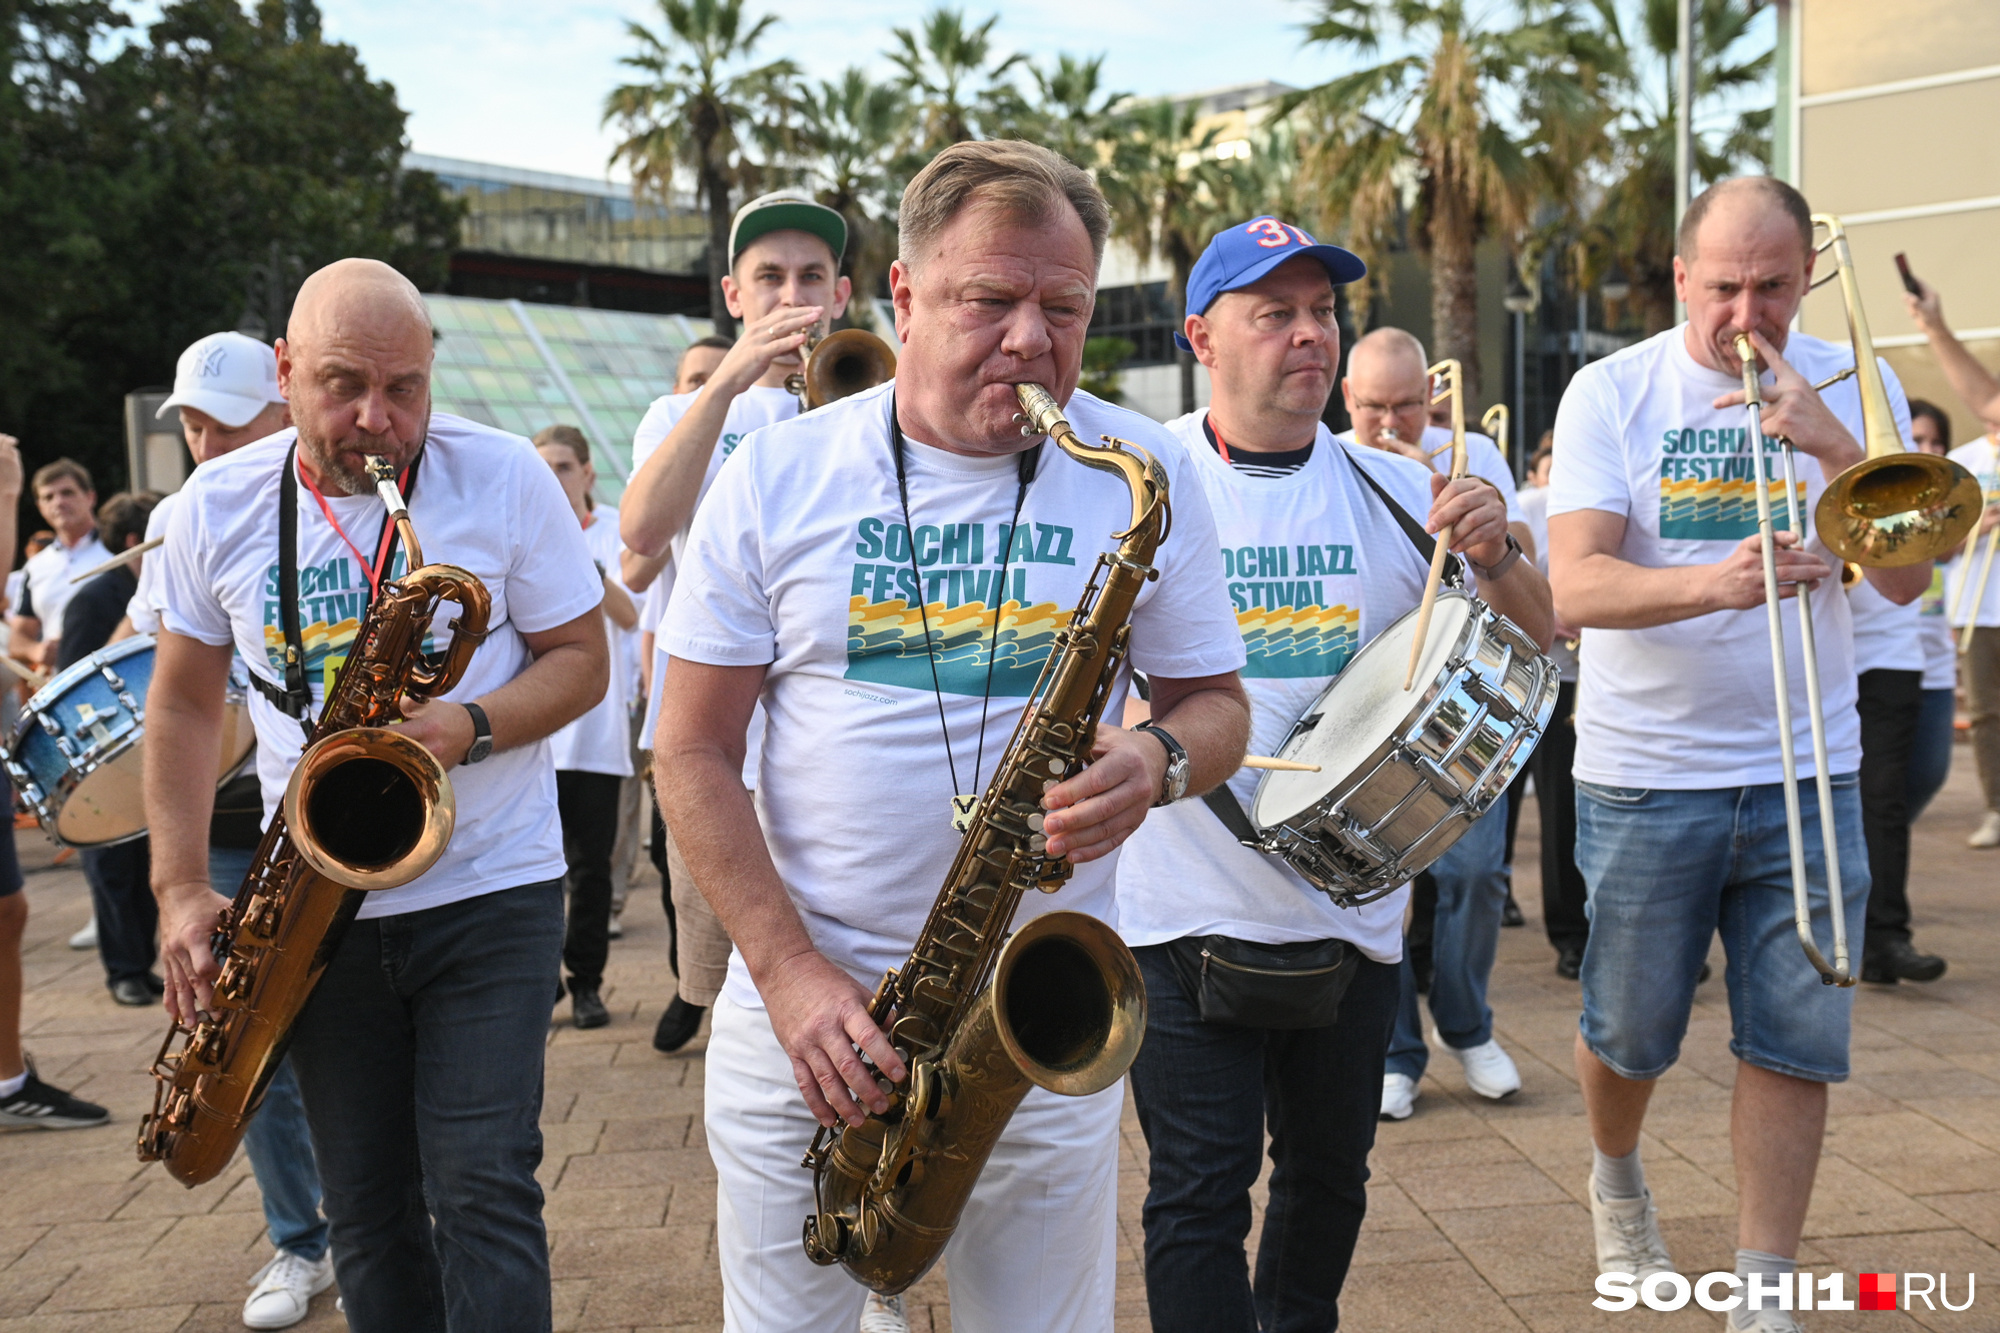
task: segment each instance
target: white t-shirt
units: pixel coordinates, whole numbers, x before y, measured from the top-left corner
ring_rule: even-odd
[[[164,605],[162,560],[149,556],[142,560],[136,588],[128,603],[126,614],[136,633],[157,634],[160,628],[160,612]],[[151,541],[166,536],[170,516],[180,500],[182,493],[177,492],[162,496],[149,516],[144,539]]]
[[[1946,612],[1955,626],[1963,627],[1967,620],[1961,609],[1973,594],[1964,587],[1965,580],[1970,579],[1976,590],[1991,534],[1981,534],[1975,529],[1973,538],[1959,557],[1948,567]],[[1978,480],[1989,504],[2000,503],[2000,453],[1991,437],[1983,437],[1950,451],[1948,457],[1972,473]],[[1982,627],[2000,626],[2000,555],[1995,556],[1993,573],[1988,575],[1984,592],[1971,622]]]
[[[633,635],[606,620],[611,660],[610,680],[604,698],[587,713],[548,738],[556,771],[577,771],[626,777],[632,775],[629,717],[633,686],[627,641]],[[617,509],[600,504],[593,512],[591,525],[581,530],[588,557],[609,572],[617,574],[620,546]]]
[[[77,576],[111,559],[113,554],[101,541],[94,529],[74,547],[66,547],[59,538],[24,563],[26,606],[18,603],[12,608],[15,614],[32,614],[41,624],[41,636],[44,641],[60,636],[64,611],[69,600],[82,585],[74,582]]]
[[[1529,529],[1534,545],[1534,564],[1546,578],[1549,564],[1547,512],[1549,493],[1547,486],[1522,489],[1517,496],[1523,521]],[[1577,679],[1578,655],[1568,639],[1558,635],[1548,650],[1548,655],[1557,665],[1562,682],[1575,683]]]
[[[1957,680],[1957,636],[1949,622],[1945,604],[1945,597],[1948,580],[1948,565],[1934,565],[1932,581],[1918,603],[1918,633],[1924,652],[1923,690],[1955,689]]]
[[[1213,512],[1221,566],[1248,661],[1241,674],[1252,705],[1251,752],[1273,755],[1301,716],[1360,648],[1420,601],[1428,567],[1381,499],[1355,472],[1362,466],[1420,522],[1430,503],[1429,473],[1422,465],[1385,451],[1337,443],[1323,424],[1312,455],[1297,473],[1276,477],[1252,476],[1222,461],[1207,441],[1199,411],[1167,423],[1185,445],[1192,480],[1199,482]],[[1406,889],[1357,908],[1341,908],[1277,857],[1243,848],[1200,799],[1154,810],[1121,851],[1118,874],[1120,930],[1135,947],[1211,933],[1271,944],[1338,938],[1348,940],[1379,963],[1400,961]],[[1245,768],[1228,785],[1247,812],[1253,803],[1261,772]]]
[[[798,397],[783,388],[753,386],[732,400],[696,498],[697,513],[723,465],[746,436],[761,427],[799,415]],[[685,531],[671,539],[672,555],[648,590],[649,608],[656,634],[655,659],[642,732],[642,748],[651,749],[669,657],[664,644],[657,641],[657,627],[670,600],[688,535]],[[654,401],[634,433],[632,474],[634,478],[699,396],[700,390],[685,394],[664,396]],[[765,720],[761,703],[754,711],[746,732],[745,785],[754,789]]]
[[[1643,567],[1675,567],[1719,563],[1757,527],[1745,408],[1713,408],[1713,398],[1741,389],[1741,379],[1701,365],[1687,352],[1682,325],[1584,367],[1573,380],[1558,409],[1549,514],[1599,509],[1628,519],[1620,558]],[[1575,776],[1582,781],[1628,788],[1709,789],[1773,783],[1783,778],[1766,608],[1761,604],[1639,630],[1590,629],[1583,640]],[[1834,774],[1856,771],[1860,752],[1851,613],[1847,592],[1829,577],[1811,595],[1830,760]],[[1796,600],[1782,603],[1795,753],[1801,777],[1814,774]],[[1784,356],[1808,380],[1818,382],[1853,363],[1848,346],[1794,333]],[[1862,435],[1857,391],[1851,378],[1825,392],[1823,401],[1859,439]],[[1795,461],[1806,524],[1827,480],[1817,460],[1802,454]],[[1787,526],[1782,467],[1775,442],[1767,441],[1776,522]],[[1882,366],[1900,435],[1908,436],[1907,402],[1893,373]],[[1836,569],[1840,563],[1812,532],[1806,546]]]
[[[598,607],[603,593],[575,517],[551,471],[525,439],[446,414],[434,412],[409,511],[427,560],[463,566],[481,581],[492,598],[488,637],[447,699],[474,700],[521,674],[532,659],[522,635],[556,628]],[[203,465],[191,476],[170,521],[163,565],[165,629],[216,646],[232,643],[252,672],[282,684],[283,629],[276,595],[279,583],[278,509],[283,464],[296,432],[287,430]],[[565,870],[549,745],[544,739],[450,771],[458,812],[453,838],[435,867],[404,887],[371,893],[360,911],[363,918],[401,914],[561,876]],[[301,480],[297,490],[299,616],[309,681],[317,707],[359,629],[369,586],[364,569]],[[248,703],[258,739],[258,768],[268,819],[280,802],[303,746],[302,727],[255,692]],[[328,495],[324,498],[348,535],[371,558],[386,515],[379,497]],[[429,646],[446,644],[456,607],[446,603],[434,619]],[[405,570],[399,546],[393,573]]]
[[[1520,505],[1512,470],[1492,439],[1476,432],[1468,431],[1465,436],[1468,474],[1479,477],[1493,484],[1504,497],[1509,522],[1526,522]],[[1427,451],[1435,451],[1451,443],[1452,433],[1448,427],[1426,426],[1421,447]],[[1431,460],[1431,470],[1443,475],[1449,475],[1451,460],[1449,452],[1435,454]],[[1333,437],[1342,442],[1369,449],[1373,446],[1358,445],[1353,431],[1349,430]],[[1415,515],[1421,519],[1429,507],[1426,501],[1425,510]]]
[[[768,717],[756,799],[773,861],[818,949],[867,985],[906,959],[962,840],[949,824],[954,764],[958,792],[981,792],[999,763],[1023,704],[1111,534],[1130,525],[1131,501],[1123,483],[1045,445],[1016,527],[1017,457],[969,458],[909,440],[905,446],[915,552],[898,497],[889,432],[893,385],[884,385],[759,432],[740,449],[697,515],[661,636],[666,650],[691,662],[770,667],[761,695]],[[1245,657],[1218,566],[1213,521],[1178,444],[1155,423],[1077,392],[1066,411],[1080,438],[1114,435],[1153,451],[1169,473],[1174,524],[1131,619],[1130,667],[1173,679],[1237,670]],[[1059,894],[1030,894],[1015,924],[1052,909],[1080,910],[1115,924],[1114,856],[1083,864]],[[743,1005],[761,1005],[739,955],[733,958],[724,992]],[[918,583],[913,557],[923,575],[924,617],[947,644],[932,669],[922,618],[909,607]],[[990,674],[991,606],[997,595],[1009,608]],[[1127,680],[1121,671],[1103,715],[1120,717]]]
[[[1877,669],[1919,671],[1925,668],[1925,651],[1919,628],[1919,603],[1899,605],[1884,597],[1863,577],[1848,589],[1849,604],[1853,625],[1855,669],[1858,674]]]

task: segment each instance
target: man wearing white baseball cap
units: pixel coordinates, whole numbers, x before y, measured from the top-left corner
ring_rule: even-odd
[[[245,1136],[245,1145],[259,1189],[274,1255],[252,1278],[242,1317],[246,1328],[285,1328],[306,1318],[311,1297],[327,1288],[333,1279],[327,1224],[320,1207],[321,1191],[296,1079],[287,1060],[267,1086],[261,1111]],[[184,437],[197,466],[292,425],[289,408],[278,389],[275,349],[237,332],[217,332],[195,341],[178,358],[173,392],[157,415],[178,406]],[[261,831],[262,806],[253,760],[240,778],[219,792],[210,827],[210,877],[222,892],[233,892],[249,869]],[[140,566],[139,583],[127,607],[127,621],[136,633],[158,633],[163,604],[163,561],[148,556]],[[154,509],[145,533],[148,541],[164,536],[178,495],[168,495]]]

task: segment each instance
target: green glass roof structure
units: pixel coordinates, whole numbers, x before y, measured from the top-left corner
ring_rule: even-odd
[[[576,424],[591,441],[602,500],[616,502],[630,469],[632,435],[651,401],[670,390],[680,355],[689,344],[713,331],[707,319],[430,294],[424,297],[438,335],[433,381],[434,408],[528,436],[553,423]]]

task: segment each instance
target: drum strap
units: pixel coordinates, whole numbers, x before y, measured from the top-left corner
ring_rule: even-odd
[[[1205,794],[1201,798],[1230,833],[1244,846],[1257,850],[1263,850],[1256,831],[1247,814],[1228,785],[1224,783]]]
[[[1424,530],[1423,525],[1410,515],[1364,467],[1350,456],[1347,461],[1363,481],[1380,498],[1395,520],[1412,542],[1427,568],[1433,556],[1436,540]],[[1442,576],[1442,583],[1455,588],[1463,588],[1462,563],[1455,555],[1446,562]]]
[[[299,613],[297,553],[298,497],[295,442],[288,451],[282,472],[279,523],[279,606],[282,630],[286,646],[282,688],[263,679],[256,671],[247,671],[253,687],[280,711],[298,721],[309,739],[313,731],[312,698],[306,668]],[[386,575],[390,556],[397,542],[396,529],[385,519],[384,531],[377,544],[377,567]],[[402,487],[406,497],[413,492],[422,451],[403,474]]]

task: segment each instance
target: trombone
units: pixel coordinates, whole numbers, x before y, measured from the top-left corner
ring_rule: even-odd
[[[1480,418],[1480,431],[1493,439],[1502,459],[1509,460],[1510,409],[1503,403],[1495,403]]]
[[[1972,576],[1972,544],[1966,547],[1966,562],[1957,597],[1954,602],[1955,618],[1964,621],[1958,648],[1960,655],[1970,651],[1979,611],[1984,604],[1987,585],[1994,564],[1996,549],[2000,549],[2000,526],[1996,526],[1988,536],[1976,583]],[[1990,500],[2000,504],[2000,493],[1996,493]],[[1996,449],[2000,451],[2000,443],[1996,443]]]
[[[1441,379],[1444,385],[1431,391],[1428,404],[1435,405],[1449,397],[1451,402],[1452,461],[1447,480],[1456,480],[1465,476],[1469,465],[1466,445],[1461,363],[1455,359],[1447,359],[1427,369],[1427,389]],[[1444,564],[1453,536],[1453,525],[1447,525],[1436,536],[1403,688],[1406,692],[1413,688],[1417,668],[1428,640],[1428,632],[1440,586]]]
[[[1856,377],[1867,457],[1830,479],[1814,511],[1814,530],[1838,559],[1862,568],[1904,566],[1927,560],[1962,542],[1978,520],[1981,497],[1978,482],[1963,468],[1939,456],[1909,452],[1898,434],[1861,302],[1844,227],[1838,216],[1817,213],[1811,220],[1828,235],[1814,253],[1832,252],[1835,272],[1812,286],[1839,281],[1856,365],[1814,386],[1819,391],[1851,376]],[[1835,957],[1830,964],[1817,945],[1812,926],[1776,562],[1770,467],[1765,452],[1757,354],[1746,333],[1735,337],[1745,392],[1777,704],[1796,927],[1806,955],[1824,983],[1852,987],[1856,980],[1848,943],[1809,587],[1798,590],[1800,637]],[[1793,446],[1778,438],[1790,531],[1804,539]]]

